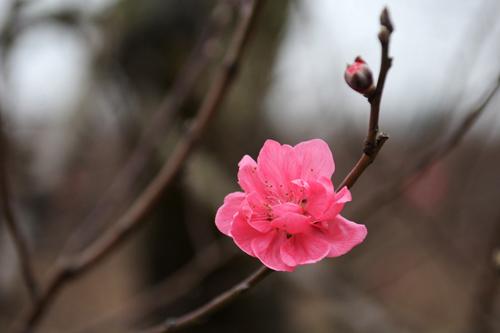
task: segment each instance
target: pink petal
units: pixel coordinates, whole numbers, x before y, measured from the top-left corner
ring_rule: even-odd
[[[335,193],[334,188],[334,186],[332,182],[331,178],[325,177],[320,177],[318,180],[325,188],[329,193],[333,194]]]
[[[240,208],[242,203],[245,198],[245,194],[241,192],[234,192],[229,194],[225,197],[223,205],[219,208],[216,214],[215,221],[217,227],[220,231],[226,235],[230,235],[230,231],[233,220],[235,215]]]
[[[323,220],[331,221],[335,219],[339,213],[343,210],[345,203],[351,201],[352,199],[351,194],[348,188],[347,187],[343,187],[340,191],[334,194],[335,198],[331,203],[331,204],[325,212],[321,218]]]
[[[311,217],[306,216],[302,214],[294,213],[286,213],[283,215],[278,217],[271,222],[272,226],[281,230],[286,231],[286,233],[291,234],[303,233],[309,231],[311,227],[311,221],[312,223]]]
[[[278,217],[283,215],[287,213],[302,213],[303,211],[302,207],[297,204],[290,202],[286,202],[288,203],[280,204],[276,205],[272,207],[272,212],[275,217]]]
[[[281,248],[281,257],[284,263],[290,266],[294,266],[318,262],[329,254],[330,245],[322,237],[318,237],[315,233],[304,233],[302,234],[298,234],[286,240],[286,241]]]
[[[299,203],[304,199],[306,198],[308,189],[309,189],[309,183],[301,179],[295,179],[290,182],[290,187],[292,195],[292,201]]]
[[[259,177],[257,170],[257,165],[255,161],[249,156],[245,155],[239,163],[238,180],[238,182],[243,190],[247,193],[255,192],[259,194],[264,197],[266,192],[265,191],[265,187]]]
[[[253,228],[259,231],[264,233],[268,232],[272,228],[270,222],[272,219],[272,209],[263,200],[261,196],[255,192],[252,192],[246,197],[248,205],[251,210],[251,216],[248,222]]]
[[[332,191],[328,191],[322,183],[315,181],[310,181],[308,189],[306,191],[306,200],[307,200],[304,204],[306,211],[317,219],[321,219],[324,214],[327,210],[332,204],[335,200],[335,196]]]
[[[345,185],[341,190],[336,193],[336,199],[337,203],[344,203],[349,202],[353,199],[349,190]]]
[[[259,174],[268,192],[274,193],[280,197],[286,199],[287,195],[289,192],[289,181],[291,180],[289,176],[290,170],[295,161],[289,156],[292,150],[292,147],[288,145],[283,145],[273,140],[266,140],[263,147],[260,152],[257,161]]]
[[[296,160],[300,167],[300,174],[293,178],[299,178],[307,181],[312,180],[316,180],[322,177],[332,178],[335,168],[332,153],[327,143],[320,139],[314,139],[300,143],[293,148]]]
[[[274,270],[279,271],[293,271],[294,267],[285,264],[282,259],[280,254],[280,250],[282,245],[286,240],[286,236],[284,233],[276,231],[272,231],[262,236],[257,238],[252,241],[252,249],[255,254],[261,261],[264,265]]]
[[[265,215],[271,212],[271,208],[270,207],[264,199],[256,192],[251,192],[246,197],[249,208],[251,209],[254,214],[261,214]]]
[[[255,256],[251,244],[252,240],[264,235],[252,227],[247,222],[248,218],[244,213],[238,212],[235,217],[233,223],[231,227],[231,236],[238,247],[251,256]]]
[[[271,221],[265,218],[257,217],[252,217],[248,220],[248,224],[253,228],[262,233],[266,233],[270,231],[273,228],[271,224]]]
[[[365,238],[367,234],[367,230],[365,226],[348,220],[342,216],[338,215],[333,222],[329,223],[329,228],[324,238],[330,242],[330,250],[327,257],[335,257],[340,256],[350,251],[354,247],[362,242]]]

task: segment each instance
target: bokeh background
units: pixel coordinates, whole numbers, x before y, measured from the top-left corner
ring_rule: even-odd
[[[353,199],[343,215],[369,228],[368,240],[346,256],[303,267],[290,274],[273,274],[243,297],[187,332],[469,332],[500,332],[499,270],[500,226],[500,171],[499,100],[495,95],[465,138],[448,154],[426,164],[426,155],[442,148],[469,112],[476,109],[497,84],[500,73],[500,5],[499,1],[407,0],[287,0],[266,2],[260,15],[238,78],[217,115],[181,173],[139,231],[107,259],[62,291],[43,321],[39,332],[127,332],[191,310],[242,279],[260,264],[244,254],[214,228],[214,214],[228,192],[236,190],[237,163],[245,153],[255,157],[267,137],[291,144],[317,137],[325,139],[333,149],[337,167],[333,182],[338,184],[360,155],[370,112],[366,100],[343,83],[345,64],[361,54],[376,74],[379,66],[378,15],[385,4],[389,7],[396,29],[390,46],[394,60],[384,92],[380,125],[391,136],[376,160],[353,188]],[[237,0],[202,1],[188,0],[30,0],[19,2],[0,0],[1,52],[0,102],[11,147],[9,170],[14,208],[29,243],[37,277],[41,282],[60,253],[78,253],[111,226],[157,172],[195,115],[235,25]],[[19,271],[18,259],[4,224],[0,224],[0,331],[6,331],[29,302]],[[144,133],[150,133],[148,144],[125,178],[121,176]],[[193,83],[186,101],[177,106],[178,81],[189,77]],[[176,106],[161,115],[155,110],[170,103]]]

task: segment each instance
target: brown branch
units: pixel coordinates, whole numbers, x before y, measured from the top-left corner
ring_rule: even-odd
[[[183,67],[177,75],[171,92],[165,96],[158,107],[153,112],[141,136],[126,161],[124,166],[118,173],[91,211],[83,220],[69,238],[61,253],[68,254],[74,248],[81,245],[81,239],[95,239],[95,232],[87,229],[89,225],[95,227],[101,221],[110,221],[120,207],[124,207],[130,199],[127,195],[129,193],[128,189],[138,177],[166,133],[176,112],[183,106],[209,64],[216,60],[219,52],[209,52],[210,45],[219,45],[222,41],[230,21],[220,17],[220,12],[230,5],[227,1],[221,1],[215,5],[208,23]]]
[[[499,251],[500,247],[500,219],[497,219],[496,223],[491,231],[489,235],[489,239],[486,240],[487,244],[485,256],[480,260],[482,264],[477,283],[477,289],[471,305],[471,315],[467,329],[467,332],[480,333],[492,333],[495,331],[492,321],[494,318],[495,304],[500,286],[500,273],[498,264],[495,260],[495,253]]]
[[[32,301],[35,302],[38,296],[38,289],[29,253],[27,241],[23,235],[18,221],[16,219],[11,203],[8,176],[8,165],[9,147],[7,135],[5,132],[5,128],[3,118],[0,109],[0,209],[3,213],[3,217],[13,241],[19,260],[22,277],[27,288]]]
[[[485,99],[477,108],[473,110],[465,117],[446,142],[443,146],[433,152],[429,153],[427,157],[424,159],[423,164],[434,164],[438,160],[443,158],[449,155],[462,141],[465,136],[470,130],[477,121],[498,91],[500,88],[500,77],[498,77],[495,86]]]
[[[454,150],[458,148],[462,141],[484,112],[500,89],[500,78],[498,78],[495,85],[482,101],[470,111],[465,116],[444,142],[434,147],[411,167],[409,172],[403,175],[396,181],[382,190],[374,192],[365,202],[358,206],[354,214],[363,219],[373,215],[413,186],[421,180],[433,166],[451,154]],[[487,281],[478,288],[478,302],[483,309],[489,309],[490,296],[486,290],[491,289],[498,288],[498,281],[496,285],[489,277]],[[471,323],[477,323],[471,325],[469,332],[481,332],[476,328],[483,324],[487,325],[484,320],[484,314],[489,311],[482,310],[478,315],[477,304],[473,304]],[[392,278],[373,289],[378,289],[390,284],[401,277],[397,277],[396,279]],[[491,234],[492,238],[496,237],[497,241],[500,235],[498,230]],[[423,264],[426,260],[419,260],[413,269]],[[477,268],[477,258],[473,258],[473,262],[469,262],[469,266],[474,263]],[[432,237],[439,236],[435,231],[429,234]],[[497,266],[497,275],[500,271]],[[441,244],[444,239],[440,237]],[[490,253],[488,258],[492,259]],[[491,252],[495,249],[491,247]],[[495,263],[490,263],[492,267]]]
[[[215,312],[250,289],[273,271],[266,267],[262,266],[248,277],[230,289],[219,295],[204,305],[195,310],[177,318],[169,319],[163,323],[141,332],[142,333],[158,333],[171,332],[193,325],[212,313]]]
[[[388,55],[390,38],[393,28],[387,8],[383,9],[380,19],[382,28],[379,37],[382,47],[382,63],[376,87],[372,95],[368,97],[371,107],[371,111],[368,135],[365,144],[365,149],[361,158],[355,165],[351,171],[338,188],[340,189],[344,186],[352,187],[360,176],[373,161],[388,137],[383,134],[378,134],[378,121],[380,109],[380,103],[386,76],[391,65],[392,59]],[[250,289],[274,271],[264,266],[262,266],[251,275],[236,285],[195,310],[179,317],[169,319],[162,323],[140,333],[161,333],[172,332],[193,325],[219,309],[226,305],[239,296]]]
[[[109,331],[111,327],[118,329],[123,329],[126,325],[140,320],[159,308],[170,304],[194,289],[210,274],[224,265],[236,256],[237,252],[232,242],[224,243],[215,240],[213,243],[200,250],[192,259],[175,272],[167,277],[165,280],[125,302],[117,308],[112,310],[73,332],[75,333],[98,332]]]
[[[27,239],[23,236],[22,231],[17,220],[12,207],[10,197],[11,197],[8,178],[8,166],[9,144],[7,135],[5,131],[4,120],[2,116],[3,110],[0,110],[0,209],[3,213],[3,217],[13,241],[19,260],[22,278],[27,287],[31,299],[34,303],[38,296],[38,288],[30,256]],[[0,34],[0,58],[4,59],[6,55],[10,40],[12,39],[12,31],[18,18],[20,11],[25,4],[25,0],[14,0],[11,4],[6,17],[7,19]],[[0,72],[5,72],[5,65],[2,61],[0,65],[1,69]]]
[[[130,235],[141,223],[158,201],[166,188],[170,185],[188,157],[195,144],[200,138],[210,121],[221,104],[236,76],[241,59],[248,43],[251,29],[255,20],[258,1],[244,1],[240,9],[240,20],[220,68],[202,103],[196,118],[179,142],[168,160],[158,174],[144,191],[108,232],[105,233],[79,255],[61,260],[53,270],[40,298],[22,321],[20,332],[29,332],[33,330],[49,307],[51,302],[63,286],[74,278],[78,277],[101,261],[106,255],[110,253]]]
[[[483,113],[494,97],[500,89],[500,78],[498,78],[496,84],[479,106],[473,109],[464,117],[460,123],[452,132],[447,140],[443,143],[435,147],[418,161],[414,165],[408,172],[392,184],[370,196],[366,201],[358,206],[357,211],[372,215],[413,186],[416,183],[438,162],[444,159],[456,149]]]
[[[347,187],[351,188],[360,176],[373,161],[384,144],[388,140],[388,136],[383,133],[379,133],[379,123],[380,105],[387,74],[392,65],[392,59],[389,55],[389,47],[391,35],[394,29],[387,8],[383,8],[380,18],[381,29],[378,36],[381,46],[381,64],[376,87],[371,94],[367,97],[370,104],[370,116],[367,136],[364,145],[363,154],[353,168],[339,186],[339,188]]]

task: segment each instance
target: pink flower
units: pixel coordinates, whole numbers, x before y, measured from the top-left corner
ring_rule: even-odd
[[[351,195],[346,186],[336,193],[331,180],[335,168],[332,154],[328,146],[323,140],[316,139],[300,143],[294,147],[271,140],[267,140],[260,152],[256,162],[246,154],[239,163],[238,182],[244,192],[234,192],[227,195],[222,206],[217,211],[215,222],[220,231],[233,239],[237,246],[250,255],[256,257],[266,266],[276,271],[293,271],[296,266],[317,262],[326,257],[336,257],[344,254],[363,241],[367,233],[365,226],[350,221],[339,215],[345,203],[351,200]]]

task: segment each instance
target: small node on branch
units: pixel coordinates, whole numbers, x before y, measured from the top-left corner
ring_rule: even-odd
[[[389,41],[390,33],[391,33],[389,29],[385,26],[381,26],[380,33],[379,31],[378,37],[381,43],[383,44],[387,44]]]
[[[389,139],[389,135],[387,133],[383,132],[382,132],[378,134],[377,139],[377,145],[378,145],[382,142],[384,142],[388,140]]]
[[[354,90],[366,96],[370,96],[375,89],[373,82],[373,76],[371,71],[369,67],[363,59],[359,56],[357,56],[353,64],[347,65],[344,75],[345,80],[348,85]]]

